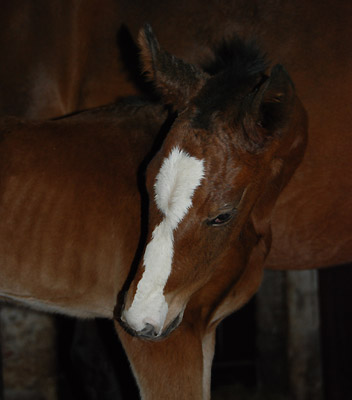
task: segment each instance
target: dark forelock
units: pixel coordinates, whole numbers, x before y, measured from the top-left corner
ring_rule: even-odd
[[[197,110],[197,114],[193,121],[193,126],[204,129],[209,129],[211,117],[215,112],[225,110],[229,104],[240,100],[244,95],[248,94],[248,85],[254,85],[256,76],[258,80],[263,77],[268,65],[264,54],[254,41],[245,42],[237,37],[230,41],[227,41],[214,49],[214,56],[213,60],[205,65],[204,69],[211,77],[200,91],[194,100],[194,104]],[[247,88],[247,93],[242,92]]]

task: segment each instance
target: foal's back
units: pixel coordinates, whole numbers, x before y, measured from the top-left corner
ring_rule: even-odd
[[[59,120],[46,122],[26,122],[10,119],[2,121],[0,136],[0,290],[2,297],[18,300],[40,308],[60,311],[79,316],[100,316],[111,317],[117,294],[126,278],[138,243],[140,224],[140,196],[137,185],[138,168],[153,142],[165,117],[163,110],[159,106],[133,103],[107,107]]]

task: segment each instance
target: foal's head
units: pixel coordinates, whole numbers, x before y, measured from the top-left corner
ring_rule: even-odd
[[[305,112],[295,93],[294,87],[287,73],[281,65],[274,66],[269,74],[263,57],[254,45],[247,45],[237,40],[222,51],[223,59],[218,59],[212,72],[208,73],[169,54],[161,49],[149,26],[139,35],[144,67],[166,102],[172,105],[179,113],[160,150],[149,165],[146,176],[146,183],[150,198],[149,223],[150,230],[143,256],[134,279],[126,295],[121,317],[122,324],[135,335],[152,339],[164,337],[180,323],[187,304],[194,294],[208,285],[213,292],[226,293],[247,273],[254,274],[247,284],[242,284],[236,307],[240,306],[258,287],[260,280],[260,270],[249,262],[251,254],[260,242],[263,254],[261,264],[270,248],[270,213],[280,192],[301,160],[304,149],[306,126]]]

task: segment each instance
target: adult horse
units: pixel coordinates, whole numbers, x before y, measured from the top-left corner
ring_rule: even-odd
[[[311,0],[303,5],[296,0],[266,3],[254,1],[208,1],[206,5],[201,0],[151,2],[118,0],[93,1],[87,2],[74,1],[68,6],[60,1],[30,3],[26,2],[4,2],[1,15],[3,62],[0,67],[0,76],[3,83],[0,99],[2,113],[34,117],[52,117],[109,102],[117,97],[141,92],[130,73],[137,63],[130,44],[123,46],[129,36],[118,30],[122,24],[126,25],[134,38],[145,21],[149,21],[161,39],[161,43],[173,53],[189,62],[199,63],[209,55],[209,45],[235,33],[246,38],[255,36],[263,45],[271,60],[283,63],[290,73],[308,113],[310,138],[305,159],[279,201],[273,215],[273,247],[265,266],[276,269],[307,269],[345,263],[351,261],[351,225],[345,223],[350,217],[352,188],[349,177],[352,171],[349,155],[352,144],[350,129],[351,123],[349,94],[352,86],[351,61],[351,3],[343,0],[322,2]],[[116,45],[123,45],[122,57]]]
[[[155,142],[155,136],[166,119],[163,105],[135,102],[95,110],[64,119],[39,124],[5,120],[1,130],[1,201],[0,249],[2,258],[0,293],[2,297],[18,301],[40,309],[56,311],[80,317],[112,317],[117,294],[123,293],[114,313],[124,329],[116,322],[117,331],[131,363],[143,399],[177,399],[206,399],[210,397],[210,370],[214,351],[215,329],[222,319],[248,301],[260,284],[263,264],[271,245],[270,214],[279,195],[302,159],[306,142],[306,114],[285,69],[277,63],[267,75],[267,63],[256,46],[235,39],[221,50],[222,57],[214,59],[208,73],[169,54],[161,49],[149,26],[145,27],[140,39],[144,67],[161,93],[165,104],[172,104],[178,113],[160,147],[153,155],[146,172],[146,190],[149,200],[147,234],[141,242],[142,257],[136,256],[140,233],[140,205],[137,178],[140,165]],[[128,287],[125,283],[134,262],[138,267]]]

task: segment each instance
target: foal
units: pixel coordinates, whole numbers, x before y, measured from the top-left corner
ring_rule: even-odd
[[[236,40],[223,53],[227,58],[220,59],[206,72],[171,55],[161,49],[149,26],[145,26],[140,36],[143,66],[162,95],[163,104],[125,101],[118,105],[85,112],[72,117],[44,123],[8,121],[2,123],[0,149],[0,252],[1,256],[0,291],[2,296],[42,309],[60,312],[80,317],[112,317],[117,295],[121,294],[115,313],[117,331],[127,353],[143,399],[208,399],[210,395],[210,371],[214,348],[215,328],[222,319],[248,301],[260,284],[263,262],[270,249],[270,215],[277,198],[302,159],[306,134],[306,115],[287,73],[281,65],[274,66],[268,75],[265,61],[257,47]],[[143,188],[137,180],[144,162],[150,159]],[[177,113],[169,123],[164,104],[171,104]],[[160,146],[154,145],[162,136],[167,133]],[[136,270],[125,283],[133,264]]]

